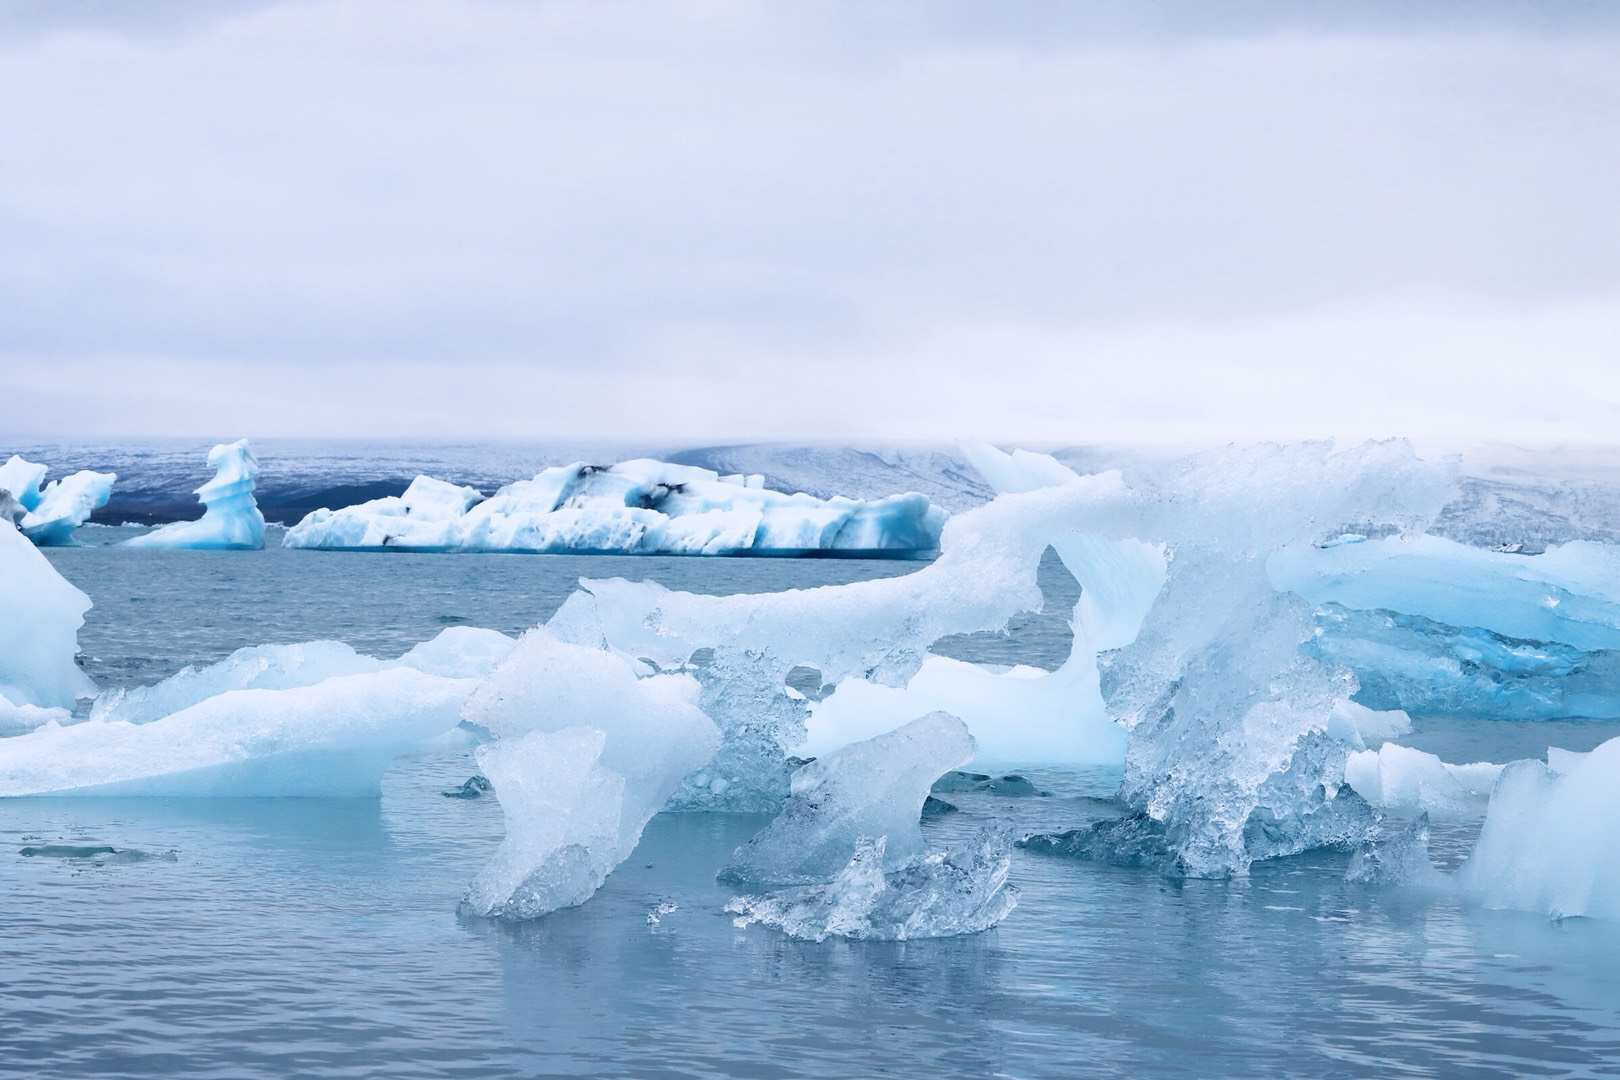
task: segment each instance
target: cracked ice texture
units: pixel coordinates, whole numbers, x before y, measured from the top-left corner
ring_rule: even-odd
[[[764,489],[762,477],[726,476],[701,468],[638,458],[605,468],[578,463],[545,469],[532,479],[506,485],[486,500],[477,490],[420,475],[403,494],[335,510],[319,509],[306,516],[283,539],[288,547],[433,551],[497,551],[717,555],[821,551],[917,554],[934,550],[946,515],[921,495],[905,494],[869,501],[790,494]]]
[[[650,818],[664,806],[685,776],[710,758],[721,741],[714,725],[697,706],[698,684],[684,674],[639,677],[632,663],[603,649],[564,644],[541,629],[530,630],[465,705],[464,720],[492,738],[476,751],[479,767],[491,782],[505,817],[507,835],[490,861],[477,875],[464,900],[466,909],[481,916],[531,918],[586,901],[633,850]]]
[[[124,542],[131,547],[225,550],[254,550],[263,548],[265,521],[255,502],[253,493],[260,466],[244,438],[233,443],[216,445],[209,451],[207,462],[216,471],[214,477],[195,490],[205,508],[201,519],[165,525]]]
[[[1504,769],[1492,794],[1486,819],[1475,850],[1459,874],[1464,889],[1486,906],[1530,911],[1557,917],[1580,916],[1620,918],[1620,785],[1620,739],[1611,739],[1586,755],[1549,754],[1557,768],[1534,761],[1513,762]]]
[[[0,622],[0,698],[12,705],[46,708],[71,708],[77,698],[94,694],[94,685],[76,663],[78,631],[91,604],[89,597],[62,578],[46,558],[8,522],[0,521]],[[25,723],[21,713],[9,719],[14,727]],[[29,713],[28,723],[38,719],[37,714]]]
[[[735,851],[721,879],[749,885],[801,885],[829,881],[846,866],[859,838],[886,838],[885,866],[890,869],[923,853],[920,813],[933,783],[947,772],[965,764],[975,756],[974,740],[961,720],[941,711],[918,718],[891,732],[851,745],[805,765],[792,774],[790,799],[768,826]]]

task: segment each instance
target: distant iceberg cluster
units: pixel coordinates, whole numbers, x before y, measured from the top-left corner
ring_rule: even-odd
[[[0,517],[11,522],[30,540],[39,546],[59,546],[73,543],[73,532],[108,501],[117,478],[115,473],[81,470],[41,487],[49,468],[14,455],[0,467]]]
[[[817,553],[907,555],[934,551],[946,514],[919,494],[904,494],[871,501],[783,493],[764,488],[762,476],[722,475],[706,469],[639,458],[604,468],[582,463],[547,468],[533,478],[506,485],[487,499],[475,489],[419,475],[402,494],[338,509],[313,511],[288,532],[283,541],[287,547],[353,550],[714,555]]]
[[[1548,763],[1450,763],[1399,743],[1415,710],[1470,709],[1482,718],[1605,715],[1615,688],[1603,673],[1620,646],[1620,563],[1612,546],[1572,542],[1533,556],[1475,548],[1427,534],[1454,492],[1455,472],[1394,441],[1338,449],[1326,444],[1225,448],[1144,473],[1077,474],[1049,456],[977,447],[968,452],[998,497],[942,522],[924,500],[824,501],[769,492],[751,481],[651,462],[549,470],[491,497],[422,477],[403,496],[310,516],[288,536],[293,546],[469,550],[764,551],[903,550],[883,543],[938,544],[938,557],[912,574],[764,594],[702,595],[629,579],[585,580],[550,619],[516,641],[491,631],[453,629],[395,659],[369,658],[333,641],[255,648],[147,687],[103,695],[80,724],[61,709],[89,689],[72,662],[74,633],[88,603],[7,525],[0,529],[6,587],[47,632],[18,633],[0,661],[0,688],[26,733],[0,740],[0,794],[372,794],[393,756],[457,740],[471,744],[505,819],[505,839],[468,888],[463,908],[481,917],[530,918],[590,899],[661,810],[763,813],[774,817],[719,870],[735,919],[808,939],[930,937],[987,930],[1015,908],[1009,837],[992,831],[933,851],[918,824],[933,781],[979,757],[1121,763],[1120,816],[1018,841],[1027,848],[1204,879],[1243,876],[1253,862],[1328,846],[1354,852],[1354,881],[1440,881],[1486,903],[1561,914],[1620,915],[1613,786],[1617,740],[1588,755],[1550,753]],[[950,635],[1004,630],[1012,617],[1041,607],[1039,565],[1050,548],[1080,585],[1069,657],[1053,672],[946,661],[930,651]],[[1442,876],[1426,859],[1427,820],[1483,815],[1487,827],[1462,873]],[[218,447],[220,476],[203,489],[209,515],[251,505],[251,454]]]
[[[216,472],[213,477],[195,491],[204,508],[204,514],[199,520],[171,523],[125,541],[126,546],[145,548],[224,550],[255,550],[264,548],[265,521],[254,500],[254,487],[260,468],[245,438],[232,443],[216,445],[208,452],[207,463]]]

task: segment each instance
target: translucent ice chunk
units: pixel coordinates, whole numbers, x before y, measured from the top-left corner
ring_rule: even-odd
[[[961,719],[936,711],[886,734],[856,743],[803,766],[792,775],[792,794],[779,816],[735,852],[721,879],[747,885],[798,885],[829,881],[844,867],[858,837],[886,838],[887,865],[892,868],[921,854],[924,842],[919,825],[922,808],[936,779],[969,761],[974,755],[974,742]]]
[[[530,918],[587,900],[636,845],[648,820],[663,807],[685,776],[708,760],[720,742],[714,724],[697,708],[698,684],[687,675],[638,676],[633,664],[605,650],[561,643],[543,630],[531,630],[465,704],[464,719],[493,738],[477,749],[477,760],[502,806],[508,833],[492,861],[477,875],[465,899],[466,910],[485,916]]]
[[[20,522],[20,528],[29,539],[41,546],[58,546],[72,543],[74,530],[89,520],[94,511],[108,503],[117,474],[82,470],[47,485],[42,492],[37,504]]]
[[[789,888],[765,894],[734,897],[726,906],[740,928],[756,923],[776,928],[790,936],[820,942],[831,936],[873,940],[907,940],[982,932],[1001,922],[1017,906],[1018,890],[1006,882],[1010,864],[1007,837],[991,833],[965,848],[919,856],[888,872],[884,838],[858,840],[851,859],[830,883]]]
[[[1503,766],[1491,763],[1449,764],[1432,754],[1386,741],[1377,751],[1363,750],[1351,754],[1345,764],[1345,779],[1355,791],[1373,805],[1383,809],[1412,813],[1423,812],[1438,820],[1477,817],[1482,811]]]

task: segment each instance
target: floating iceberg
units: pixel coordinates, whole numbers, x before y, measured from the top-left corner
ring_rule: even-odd
[[[158,796],[377,796],[381,776],[395,758],[454,728],[473,683],[400,668],[327,679],[313,685],[280,690],[250,689],[227,691],[148,724],[117,720],[42,727],[32,733],[0,741],[0,796],[55,795]]]
[[[1557,770],[1534,760],[1511,763],[1503,771],[1492,794],[1485,823],[1475,849],[1459,875],[1465,891],[1489,907],[1518,909],[1558,917],[1581,916],[1620,918],[1620,784],[1620,741],[1617,737],[1585,755],[1560,755]]]
[[[578,463],[546,469],[532,479],[507,485],[486,500],[477,490],[420,475],[401,496],[383,498],[336,510],[318,509],[301,520],[283,539],[287,547],[354,550],[475,551],[713,555],[814,553],[916,555],[935,550],[945,514],[921,495],[904,494],[868,502],[765,490],[761,476],[724,476],[706,469],[639,459],[604,468]]]
[[[201,519],[165,525],[124,542],[131,547],[248,550],[263,549],[265,521],[255,502],[253,493],[259,466],[244,438],[233,443],[216,445],[209,451],[207,462],[216,471],[214,477],[195,491],[205,508]]]
[[[464,720],[493,739],[476,749],[477,761],[502,807],[508,834],[489,863],[479,872],[464,900],[465,909],[480,916],[531,918],[586,901],[633,849],[649,819],[663,807],[686,775],[703,764],[719,745],[719,732],[697,706],[698,684],[681,674],[639,677],[633,664],[605,650],[565,644],[539,629],[530,631],[466,703]]]
[[[868,940],[908,940],[982,932],[1001,922],[1017,905],[1018,891],[1006,881],[1010,865],[1007,837],[992,833],[963,848],[919,856],[888,872],[884,838],[859,840],[849,861],[831,882],[733,898],[726,906],[738,928],[757,923],[779,929],[790,936],[820,942],[831,936]]]
[[[918,821],[932,786],[943,774],[968,762],[975,755],[974,741],[961,719],[936,711],[890,732],[844,748],[801,767],[792,776],[791,795],[782,811],[765,829],[736,850],[720,878],[745,885],[801,885],[831,881],[850,861],[857,839],[883,838],[889,870],[920,855],[925,847]]]
[[[47,559],[7,521],[0,521],[0,702],[12,706],[6,725],[14,730],[39,719],[37,713],[19,711],[14,707],[71,708],[77,698],[93,695],[95,686],[76,664],[78,631],[91,604],[85,594],[63,579]]]
[[[74,531],[88,520],[96,510],[106,505],[117,477],[114,473],[82,470],[40,488],[48,470],[46,466],[29,462],[14,454],[0,469],[0,491],[7,491],[24,512],[15,523],[22,533],[39,546],[58,546],[72,543]]]
[[[1408,813],[1425,813],[1439,820],[1475,817],[1483,810],[1503,766],[1491,763],[1449,764],[1432,754],[1386,741],[1378,750],[1361,750],[1350,755],[1345,766],[1345,779],[1356,793],[1378,808]]]

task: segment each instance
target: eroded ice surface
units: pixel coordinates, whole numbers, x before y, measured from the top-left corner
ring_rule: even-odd
[[[934,712],[889,732],[851,745],[806,764],[793,773],[790,797],[779,815],[765,829],[735,851],[722,879],[745,885],[801,885],[831,881],[849,861],[857,840],[885,838],[885,867],[891,869],[922,854],[924,841],[919,826],[922,808],[936,779],[974,758],[974,740],[961,720],[945,712]]]
[[[19,522],[20,530],[31,540],[39,546],[57,546],[74,543],[74,530],[89,520],[94,511],[107,504],[117,477],[114,473],[82,470],[50,483],[41,491],[37,502]]]
[[[197,489],[196,494],[204,506],[204,516],[194,521],[171,523],[125,542],[131,547],[244,550],[264,547],[264,519],[254,500],[253,491],[260,467],[245,438],[232,443],[216,445],[209,451],[207,462],[215,471],[214,477]]]
[[[604,649],[565,644],[540,628],[527,633],[466,704],[465,720],[492,739],[477,749],[477,762],[500,800],[507,836],[465,894],[464,908],[483,916],[527,919],[588,900],[617,865],[632,852],[650,818],[663,808],[687,774],[704,763],[720,744],[717,729],[697,706],[698,684],[684,674],[640,677],[632,663]]]
[[[1425,812],[1437,820],[1477,817],[1481,813],[1504,766],[1491,763],[1450,764],[1429,753],[1387,741],[1376,750],[1360,750],[1348,756],[1344,777],[1354,791],[1378,808],[1411,813]]]
[[[9,521],[0,520],[0,709],[7,709],[3,726],[12,730],[22,730],[39,719],[37,713],[25,712],[15,707],[71,708],[77,698],[94,694],[94,685],[76,663],[78,631],[92,603],[87,596],[64,579],[49,562]]]
[[[303,548],[723,555],[821,552],[910,554],[934,550],[945,515],[922,495],[906,494],[868,501],[785,493],[765,489],[762,476],[724,476],[706,469],[640,458],[604,468],[578,463],[545,469],[533,478],[506,485],[486,500],[478,491],[422,475],[402,494],[339,509],[313,511],[286,534],[284,545]]]

